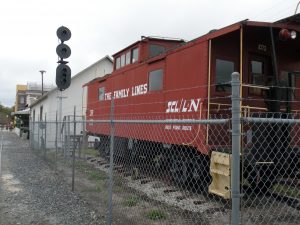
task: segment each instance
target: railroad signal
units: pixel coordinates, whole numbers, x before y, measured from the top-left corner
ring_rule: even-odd
[[[66,27],[62,26],[58,28],[57,31],[57,37],[63,42],[69,40],[71,37],[71,31]]]
[[[70,40],[71,36],[71,31],[66,27],[62,26],[57,29],[57,36],[61,42],[56,48],[56,52],[60,59],[57,63],[59,63],[56,70],[56,84],[58,88],[62,91],[66,89],[70,86],[71,82],[71,68],[67,65],[65,64],[69,63],[63,59],[69,58],[71,54],[71,50],[69,46],[64,43],[64,41]]]
[[[56,49],[56,52],[58,56],[62,59],[64,59],[69,58],[71,54],[71,50],[69,46],[63,43],[62,43],[58,45]]]
[[[65,64],[60,64],[56,69],[56,83],[60,90],[64,90],[68,88],[70,86],[71,82],[71,70],[69,66]]]

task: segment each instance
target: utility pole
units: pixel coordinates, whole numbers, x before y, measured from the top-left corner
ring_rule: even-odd
[[[42,77],[42,97],[43,95],[43,91],[44,93],[43,88],[43,74],[47,71],[43,70],[38,71],[41,73]]]

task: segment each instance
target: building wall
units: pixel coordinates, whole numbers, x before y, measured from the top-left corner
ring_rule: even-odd
[[[15,112],[21,110],[25,109],[26,101],[26,95],[27,85],[16,85],[16,97],[15,108]],[[21,102],[21,101],[23,97],[24,103]]]
[[[86,113],[87,95],[87,88],[82,86],[96,77],[100,77],[112,72],[112,63],[109,59],[105,57],[104,59],[100,60],[86,69],[72,77],[71,84],[69,88],[61,92],[57,89],[52,90],[42,97],[37,102],[30,106],[30,111],[31,121],[39,121],[40,119],[45,120],[45,115],[47,121],[55,121],[57,112],[58,116],[59,120],[59,99],[58,97],[62,96],[62,111],[61,120],[66,116],[74,114],[74,105],[76,108],[76,116],[84,117]],[[48,139],[54,139],[54,135],[53,137],[49,137],[50,133],[55,134],[55,132],[49,132]],[[83,128],[79,124],[77,127],[78,132]],[[51,129],[55,129],[53,124],[51,128],[47,127],[47,130]],[[42,109],[42,116],[41,113],[41,107]]]

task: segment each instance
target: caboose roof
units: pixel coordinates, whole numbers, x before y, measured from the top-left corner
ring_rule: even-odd
[[[300,13],[299,13],[297,14],[296,14],[292,16],[285,18],[279,20],[274,23],[300,23]]]
[[[83,85],[82,87],[88,86],[88,85],[93,83],[96,82],[101,82],[106,80],[111,74],[105,74],[104,76],[95,78],[88,82],[84,84]]]
[[[234,31],[240,29],[241,26],[247,26],[266,27],[283,28],[283,27],[291,29],[296,29],[294,30],[300,31],[299,25],[295,26],[295,25],[300,23],[300,13],[274,22],[265,22],[251,21],[247,19],[222,28],[208,33],[193,40],[193,41],[199,39],[205,38],[208,39],[212,39],[223,35]]]
[[[112,55],[115,59],[115,56],[120,54],[120,53],[125,51],[141,43],[141,42],[155,40],[155,41],[166,42],[175,42],[179,43],[186,42],[182,39],[174,38],[165,37],[161,37],[147,36],[148,37],[144,36],[141,36],[141,40],[137,41],[123,49],[119,51]]]

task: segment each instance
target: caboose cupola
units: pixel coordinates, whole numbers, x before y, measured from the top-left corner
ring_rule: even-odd
[[[134,43],[122,50],[118,52],[113,55],[114,61],[114,71],[130,66],[135,65],[140,62],[143,62],[148,59],[156,56],[162,54],[168,50],[173,48],[185,42],[181,39],[168,38],[154,37],[148,37],[142,36],[140,41]]]

